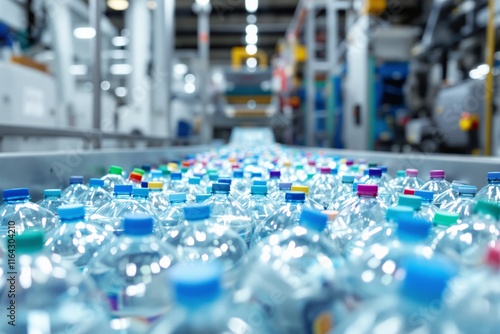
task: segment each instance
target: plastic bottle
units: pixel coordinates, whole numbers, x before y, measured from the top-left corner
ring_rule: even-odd
[[[170,309],[172,302],[171,292],[167,285],[167,271],[179,261],[175,249],[169,245],[160,241],[153,233],[154,225],[153,217],[146,215],[126,215],[123,224],[123,234],[102,250],[98,254],[89,264],[86,271],[95,281],[100,289],[108,298],[112,314],[116,318],[121,320],[114,323],[130,326],[149,324]],[[126,328],[118,328],[123,331]]]
[[[133,188],[132,193],[132,199],[143,206],[149,211],[146,212],[151,212],[156,213],[156,209],[153,207],[149,201],[149,196],[150,192],[148,188]]]
[[[370,185],[376,185],[378,188],[378,198],[388,206],[394,205],[397,201],[397,197],[396,194],[390,185],[382,179],[382,170],[379,168],[369,168],[369,177],[365,184]]]
[[[495,203],[483,201],[479,201],[476,206],[474,214],[463,221],[447,229],[444,234],[433,243],[433,247],[435,251],[444,255],[456,262],[464,269],[469,270],[474,270],[481,265],[484,258],[487,247],[493,245],[500,237],[500,232],[498,226],[498,219],[500,215],[500,207]]]
[[[4,274],[2,283],[0,287],[0,302],[4,308],[4,320],[0,322],[0,333],[63,333],[104,334],[112,332],[109,323],[109,313],[106,306],[106,301],[102,298],[93,281],[59,256],[51,254],[43,250],[44,235],[41,231],[31,230],[15,237],[15,249],[16,259],[11,265],[11,270],[17,274]]]
[[[206,192],[206,187],[204,188],[201,184],[201,179],[198,177],[190,177],[188,181],[187,196],[187,198],[188,202],[193,203],[196,201],[196,195],[201,194],[205,194]]]
[[[443,170],[431,170],[430,173],[430,178],[428,182],[423,185],[420,189],[423,190],[433,191],[435,197],[439,196],[440,195],[451,188],[451,183],[445,180],[445,171]]]
[[[235,231],[248,245],[252,237],[252,236],[255,223],[250,215],[238,202],[231,199],[229,195],[230,191],[230,184],[214,183],[212,187],[213,193],[211,197],[206,203],[210,206],[211,212],[211,216],[220,224],[228,227]]]
[[[197,196],[196,194],[196,198],[195,202],[198,204],[204,203],[206,201],[211,197],[211,194],[198,194]]]
[[[352,185],[354,182],[354,176],[350,175],[343,175],[341,179],[341,183],[332,189],[331,193],[329,194],[328,198],[330,198],[330,202],[327,207],[328,210],[338,210],[340,205],[339,200],[341,198],[347,193],[352,192]]]
[[[290,182],[280,182],[278,185],[279,191],[271,198],[276,202],[277,206],[282,206],[285,202],[285,193],[290,192],[293,184]]]
[[[342,309],[341,305],[335,304],[343,304],[344,298],[343,290],[338,283],[339,272],[343,265],[344,261],[339,253],[321,233],[326,224],[326,216],[318,213],[305,210],[301,212],[299,226],[290,226],[264,239],[261,244],[250,251],[245,269],[242,273],[235,288],[235,299],[237,304],[250,305],[258,308],[260,312],[254,316],[269,322],[278,329],[278,333],[313,333],[319,329],[326,333],[334,322],[330,313],[332,309]],[[248,320],[254,314],[247,314]],[[342,314],[341,310],[337,310],[338,314]]]
[[[159,219],[163,227],[163,231],[167,231],[180,224],[184,219],[184,213],[183,209],[187,204],[187,198],[186,194],[182,193],[173,193],[169,195],[169,199],[170,205],[168,209],[159,216]]]
[[[321,209],[326,209],[330,203],[331,199],[329,196],[337,183],[329,167],[320,167],[320,174],[317,174],[310,187],[310,192],[309,197],[314,201],[324,207]]]
[[[8,231],[15,228],[15,233],[22,234],[27,230],[35,228],[40,229],[47,233],[58,225],[58,220],[50,211],[30,201],[30,194],[28,188],[16,188],[12,189],[3,190],[3,196],[4,204],[0,206],[0,226],[1,238],[6,238]]]
[[[149,182],[164,182],[166,181],[161,170],[151,170],[148,174],[143,180]]]
[[[154,228],[155,232],[158,236],[162,236],[162,230],[158,223],[158,217],[155,211],[153,212],[133,198],[132,197],[133,187],[130,185],[114,185],[114,196],[112,201],[100,207],[95,213],[90,216],[89,222],[103,227],[105,230],[110,231],[117,235],[121,235],[124,230],[124,219],[125,215],[136,214],[141,214],[154,217]],[[144,188],[136,188],[140,190]]]
[[[447,260],[434,258],[429,260],[418,258],[408,258],[404,266],[405,276],[400,286],[395,293],[374,300],[364,305],[348,317],[342,319],[332,334],[344,334],[351,333],[362,334],[377,333],[378,328],[385,334],[419,333],[424,334],[455,333],[447,330],[444,319],[447,311],[446,294],[450,281],[456,275],[456,270]]]
[[[360,183],[356,181],[354,183],[353,181],[350,191],[343,192],[327,209],[330,210],[339,211],[348,206],[357,200],[358,196],[357,195],[357,188]],[[348,176],[353,177],[355,176],[349,175],[345,175]]]
[[[459,214],[461,219],[472,215],[475,206],[477,202],[475,197],[478,189],[474,186],[459,186],[458,189],[458,193],[459,195],[457,199],[445,205],[441,205],[440,209],[446,211],[454,212]]]
[[[44,192],[44,199],[43,199],[37,203],[41,207],[46,209],[51,212],[55,215],[57,216],[57,211],[58,207],[67,203],[61,199],[61,190],[59,189],[45,189]]]
[[[406,169],[405,175],[406,173],[406,175],[403,181],[398,185],[394,185],[393,187],[397,193],[402,193],[404,189],[408,188],[411,189],[419,189],[425,184],[422,180],[418,178],[418,173],[420,172],[416,169]]]
[[[70,185],[61,192],[61,198],[64,202],[69,203],[80,203],[79,200],[83,193],[85,193],[89,188],[84,184],[84,180],[83,176],[70,176]]]
[[[261,224],[257,225],[251,241],[252,248],[254,247],[261,241],[268,236],[290,227],[298,225],[300,215],[306,204],[305,205],[306,196],[304,192],[287,192],[285,196],[285,204],[278,209],[275,213],[271,215],[265,220]]]
[[[294,185],[290,188],[292,192],[304,192],[306,196],[305,205],[310,208],[316,210],[321,211],[325,210],[325,207],[321,204],[312,199],[309,195],[309,189],[311,189],[307,186]]]
[[[440,239],[444,237],[447,229],[459,223],[460,218],[459,214],[451,212],[443,211],[436,211],[433,221],[434,226],[431,233],[430,238],[429,237],[431,247],[434,249],[436,248],[436,244],[438,243]]]
[[[306,185],[307,178],[307,172],[302,164],[299,164],[295,166],[295,175],[297,179],[295,182],[300,185]],[[315,172],[315,164],[312,171]]]
[[[389,173],[388,172],[388,167],[386,166],[379,166],[378,169],[379,167],[382,171],[382,181],[391,186],[391,182],[393,179]]]
[[[47,240],[45,245],[51,252],[60,256],[65,260],[70,262],[76,267],[82,270],[86,267],[90,260],[95,257],[100,250],[114,240],[114,235],[100,227],[89,223],[85,219],[85,207],[81,204],[62,205],[58,210],[60,222],[60,226],[47,235]]]
[[[293,182],[297,181],[297,177],[294,172],[292,165],[290,161],[285,161],[283,164],[283,166],[280,171],[281,171],[281,180],[284,182]]]
[[[126,182],[122,175],[123,171],[122,167],[112,165],[109,169],[108,174],[102,177],[101,179],[104,180],[104,189],[110,193],[112,195],[114,191],[114,187],[116,184],[121,185],[125,184]]]
[[[226,226],[220,225],[215,218],[211,217],[211,207],[207,204],[192,204],[183,207],[185,221],[179,225],[173,228],[165,234],[163,241],[175,247],[180,258],[185,262],[219,262],[223,268],[226,284],[233,285],[234,277],[242,264],[247,251],[247,246],[245,241],[234,231]]]
[[[89,187],[87,191],[83,193],[79,200],[85,207],[85,211],[88,217],[95,212],[99,208],[105,204],[110,202],[113,198],[104,188],[104,180],[96,178],[91,178],[89,181]]]
[[[148,201],[155,210],[158,215],[163,213],[168,210],[170,205],[168,195],[174,192],[169,192],[167,193],[163,191],[164,187],[163,183],[159,182],[149,182],[148,184],[149,194]]]
[[[168,185],[167,184],[166,193],[168,194],[172,193],[176,193],[187,192],[187,180],[183,179],[182,173],[178,172],[172,172],[170,175],[170,181]]]
[[[143,187],[141,185],[143,177],[142,175],[136,172],[131,172],[127,181],[128,181],[127,184],[129,184],[133,186],[135,188],[139,188]]]
[[[423,219],[428,221],[432,221],[435,213],[435,210],[434,212],[427,210],[422,210],[422,197],[418,196],[406,195],[400,195],[398,201],[398,205],[401,206],[411,207],[414,211],[414,217]]]
[[[402,187],[402,185],[405,179],[406,175],[406,171],[404,170],[398,170],[395,178],[390,181],[390,186],[394,189]]]
[[[255,185],[251,187],[251,195],[249,199],[245,202],[244,207],[251,216],[257,225],[259,224],[276,211],[278,208],[272,200],[268,196],[268,190],[267,186],[261,186]]]
[[[249,190],[250,184],[247,179],[244,178],[244,175],[243,170],[236,170],[234,171],[233,172],[233,180],[231,184],[231,193],[235,195],[236,196],[240,196],[244,194]]]
[[[451,188],[444,192],[440,195],[436,197],[434,197],[434,204],[439,208],[442,206],[444,206],[458,198],[458,188],[461,186],[466,185],[466,183],[460,181],[454,180],[452,184]]]
[[[414,190],[414,195],[422,198],[421,210],[425,215],[426,216],[431,217],[430,221],[432,221],[436,211],[438,211],[438,209],[433,203],[434,198],[434,194],[432,191],[424,190]]]
[[[357,190],[358,198],[340,211],[337,217],[334,221],[332,225],[328,226],[328,232],[332,240],[338,245],[339,249],[343,252],[347,243],[356,235],[366,228],[380,224],[386,216],[387,206],[377,198],[378,187],[375,185],[358,185]]]
[[[488,184],[481,189],[477,194],[477,200],[485,200],[493,202],[500,203],[500,172],[488,172],[487,177]]]
[[[271,197],[271,198],[275,196],[275,194],[279,192],[279,184],[281,181],[281,172],[278,170],[271,170],[269,174],[269,179],[267,183],[268,193],[269,197]]]

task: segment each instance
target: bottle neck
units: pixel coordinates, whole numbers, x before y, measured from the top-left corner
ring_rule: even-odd
[[[77,217],[79,218],[65,219],[60,219],[62,225],[63,224],[72,224],[80,222],[82,222],[84,221],[84,217]]]
[[[117,199],[129,199],[131,198],[131,194],[123,194],[119,193],[121,194],[116,194],[113,196]]]
[[[432,181],[439,182],[439,181],[443,181],[446,179],[443,177],[431,177],[430,180]]]
[[[30,197],[24,197],[26,198],[13,199],[5,200],[6,203],[11,204],[16,204],[25,203],[29,201],[30,199]]]
[[[46,196],[45,195],[44,200],[49,201],[56,201],[61,200],[61,197],[59,196]]]
[[[492,180],[490,180],[489,179],[488,184],[496,185],[500,184],[500,180],[496,179]]]

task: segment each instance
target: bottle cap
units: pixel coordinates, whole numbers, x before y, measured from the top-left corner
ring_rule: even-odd
[[[115,185],[114,188],[114,194],[132,194],[133,189],[132,185]]]
[[[382,171],[383,174],[387,174],[388,170],[388,167],[386,166],[379,166],[379,167]]]
[[[467,185],[467,183],[461,181],[455,180],[453,180],[452,183],[452,190],[456,192],[458,192],[458,188],[461,186]]]
[[[329,174],[334,175],[338,175],[338,169],[336,168],[331,168],[331,173]]]
[[[305,201],[305,193],[303,192],[294,191],[292,192],[286,192],[285,197],[285,201]]]
[[[161,179],[163,176],[163,172],[160,170],[155,170],[151,171],[151,177],[155,179]]]
[[[70,184],[82,184],[84,183],[84,179],[83,176],[71,176],[69,180]]]
[[[84,205],[80,204],[71,204],[69,205],[63,205],[59,207],[58,208],[58,214],[60,219],[63,220],[70,220],[83,219],[85,216],[85,209]]]
[[[432,226],[431,222],[423,219],[404,216],[405,217],[400,217],[397,221],[397,233],[398,237],[406,239],[410,238],[413,240],[422,240],[422,241],[427,239],[431,230]]]
[[[192,307],[196,307],[210,303],[218,299],[222,292],[221,283],[221,276],[222,272],[219,266],[212,262],[210,263],[184,264],[178,264],[171,269],[169,273],[170,281],[173,287],[176,302],[181,305],[188,308]]]
[[[280,178],[281,176],[281,172],[278,170],[271,170],[270,173],[270,178]]]
[[[251,193],[254,194],[266,195],[268,191],[267,186],[263,185],[252,185],[251,188]]]
[[[149,195],[149,189],[147,188],[134,188],[132,192],[132,194],[134,197],[143,198],[147,198]]]
[[[191,177],[188,182],[190,183],[188,184],[195,185],[199,185],[201,183],[201,179],[198,177]]]
[[[206,219],[210,217],[210,211],[211,213],[210,205],[204,204],[192,204],[194,205],[189,205],[184,207],[184,215],[186,220],[201,220]]]
[[[445,226],[451,226],[457,224],[458,220],[460,219],[460,215],[456,213],[449,212],[443,211],[437,211],[434,216],[433,221],[434,225]]]
[[[422,201],[428,202],[432,202],[434,198],[434,194],[432,191],[424,190],[415,190],[414,195],[422,198]]]
[[[149,182],[145,181],[142,181],[141,184],[141,188],[147,188],[145,189],[149,188]]]
[[[406,171],[402,170],[398,170],[397,172],[397,176],[398,178],[402,178],[406,176]]]
[[[368,166],[368,168],[373,168],[378,167],[378,164],[376,163],[369,163]]]
[[[218,179],[218,174],[216,173],[211,173],[213,174],[209,174],[209,180],[212,181],[217,181]]]
[[[331,174],[331,169],[328,167],[321,167],[320,169],[320,173],[323,174]]]
[[[184,193],[173,193],[169,194],[169,201],[173,203],[186,202],[187,200],[186,194]]]
[[[196,197],[196,203],[202,203],[209,199],[211,196],[211,194],[197,194]]]
[[[44,197],[60,197],[62,192],[60,189],[45,189],[44,192]]]
[[[129,176],[129,180],[135,182],[141,182],[142,178],[142,175],[138,173],[134,172],[131,172]]]
[[[357,192],[358,196],[371,196],[376,197],[378,194],[378,187],[377,185],[373,185],[359,184],[357,187]]]
[[[353,175],[343,175],[342,178],[342,183],[347,183],[351,184],[353,183],[355,179]]]
[[[15,239],[16,252],[20,254],[27,254],[36,253],[42,251],[44,246],[44,235],[43,231],[35,229],[29,229],[20,234],[15,234],[14,241]],[[9,240],[13,240],[10,238],[6,238],[7,244],[9,246]]]
[[[404,188],[403,194],[406,195],[415,195],[415,189],[411,189],[407,188],[405,190]]]
[[[301,214],[299,221],[299,225],[303,226],[310,229],[320,232],[326,228],[328,217],[324,214],[318,211],[311,210],[306,208],[304,208]]]
[[[291,162],[289,161],[284,161],[283,166],[286,167],[291,167]]]
[[[234,178],[237,179],[242,179],[244,176],[244,172],[241,170],[234,170],[233,175]]]
[[[406,169],[406,176],[408,176],[417,177],[419,172],[418,171],[417,169]]]
[[[321,212],[326,215],[328,217],[328,221],[333,221],[337,216],[339,212],[338,211],[330,210],[326,210]]]
[[[302,192],[306,194],[304,195],[308,195],[309,193],[309,187],[307,186],[293,185],[291,188],[292,191],[295,192]]]
[[[181,180],[182,178],[182,173],[180,172],[172,172],[170,175],[171,180]]]
[[[14,189],[9,189],[3,190],[3,198],[5,201],[14,200],[27,199],[31,196],[30,195],[28,188],[12,188]]]
[[[430,173],[430,178],[445,178],[445,171],[443,170],[431,170]]]
[[[89,186],[92,187],[96,187],[94,188],[100,187],[104,187],[104,180],[97,178],[91,178],[89,181]]]
[[[217,182],[218,183],[223,183],[231,185],[232,184],[232,180],[229,178],[219,178]]]
[[[267,181],[265,180],[253,180],[253,184],[251,185],[262,186],[267,186]]]
[[[121,167],[112,165],[109,169],[108,174],[118,175],[122,175],[123,171],[123,169]]]
[[[291,182],[280,182],[278,185],[279,189],[282,190],[291,190],[292,184]]]
[[[133,215],[125,215],[124,220],[124,234],[129,235],[147,235],[153,233],[154,220],[152,216],[148,215],[138,214]]]
[[[213,174],[217,174],[217,170],[215,169],[207,169],[207,174],[210,174],[208,175]]]
[[[500,180],[500,172],[489,172],[488,171],[487,176],[488,181],[499,180]]]
[[[188,172],[189,168],[187,167],[181,167],[181,169],[180,169],[182,174],[184,174]]]
[[[148,182],[148,188],[151,189],[163,189],[163,182]]]
[[[365,176],[369,176],[369,169],[365,169],[364,171],[363,169],[363,175]]]
[[[480,213],[485,215],[489,215],[493,216],[495,220],[498,220],[500,216],[500,207],[497,203],[493,202],[488,202],[484,200],[479,200],[476,205],[474,209],[475,214],[476,213]]]
[[[308,162],[308,166],[314,167],[315,165],[316,167],[316,162],[313,160],[309,160]]]
[[[295,169],[298,170],[303,170],[304,168],[305,167],[301,164],[299,164],[295,166]]]
[[[230,191],[230,184],[224,183],[214,183],[212,186],[212,192],[218,192],[229,193]]]
[[[500,243],[497,242],[495,246],[492,246],[488,247],[487,254],[486,252],[485,262],[488,266],[492,267],[497,270],[500,269]]]
[[[354,161],[351,159],[347,159],[349,160],[346,160],[345,164],[346,166],[350,166],[354,165]]]
[[[144,164],[141,166],[142,170],[144,170],[146,172],[150,172],[151,170],[151,164]]]
[[[316,175],[313,171],[312,173],[308,173],[307,175],[307,179],[310,180]]]
[[[359,181],[355,181],[354,183],[353,181],[352,187],[352,191],[357,193],[358,187],[361,183]]]
[[[403,206],[411,207],[415,210],[420,210],[421,208],[422,202],[422,198],[417,196],[407,195],[399,195],[398,205]]]
[[[464,185],[466,186],[459,186],[458,189],[458,193],[461,194],[470,194],[475,195],[477,192],[477,187],[468,185]]]
[[[379,168],[370,168],[369,171],[369,176],[372,177],[381,177],[382,175],[382,170]]]
[[[251,174],[251,178],[262,178],[262,173],[260,172],[252,172]]]
[[[145,170],[144,170],[140,168],[134,168],[132,172],[135,173],[140,174],[142,177],[145,173]]]
[[[397,206],[389,207],[386,213],[386,220],[389,221],[397,221],[404,218],[409,218],[413,217],[414,212],[413,208],[405,206],[401,206],[399,205]]]

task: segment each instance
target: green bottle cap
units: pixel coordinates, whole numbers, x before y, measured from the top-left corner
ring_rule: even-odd
[[[14,238],[15,252],[21,254],[25,254],[36,253],[42,250],[44,245],[44,235],[41,230],[31,229],[33,230],[28,230],[20,234],[15,234]],[[7,236],[7,245],[12,245],[13,243],[11,238]]]
[[[397,177],[400,178],[404,178],[406,175],[406,171],[404,170],[398,170],[397,173]]]
[[[401,206],[405,206],[410,207],[415,210],[420,210],[421,208],[422,202],[422,198],[418,196],[408,195],[401,195],[399,196],[398,205]]]
[[[434,225],[445,226],[451,226],[457,224],[457,223],[460,218],[459,214],[450,212],[441,211],[437,211],[435,214],[433,221]]]
[[[110,167],[108,173],[111,174],[118,175],[122,175],[123,170],[122,168],[118,166],[113,165],[111,166]]]
[[[476,205],[475,208],[475,213],[480,213],[486,215],[490,215],[494,217],[497,221],[500,215],[500,206],[496,203],[492,202],[488,202],[484,200],[479,200]]]
[[[133,171],[135,173],[137,173],[141,175],[142,177],[145,173],[145,171],[143,169],[139,168],[134,168]]]

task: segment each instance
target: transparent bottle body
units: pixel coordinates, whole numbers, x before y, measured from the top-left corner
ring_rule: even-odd
[[[476,198],[479,200],[483,200],[491,202],[500,203],[500,182],[498,181],[491,181],[477,193]]]
[[[115,184],[116,185],[122,185],[126,184],[126,182],[122,175],[114,174],[108,174],[104,176],[100,179],[104,180],[104,189],[110,193],[111,194],[113,193]]]
[[[98,187],[89,187],[89,189],[80,197],[79,202],[85,206],[85,212],[88,217],[98,209],[105,204],[109,203],[113,198],[104,188]]]
[[[397,202],[398,198],[396,193],[391,186],[383,181],[380,177],[370,177],[365,183],[365,184],[372,185],[377,185],[378,187],[378,195],[377,197],[388,206],[391,206]]]
[[[81,203],[80,199],[81,199],[82,195],[88,190],[87,186],[83,184],[71,184],[61,192],[61,199],[66,202],[71,204],[76,203]]]
[[[333,188],[329,196],[329,202],[327,206],[328,211],[329,210],[336,210],[338,211],[341,205],[341,202],[343,202],[348,194],[353,192],[352,191],[352,187],[353,187],[351,183],[341,183],[341,184]]]
[[[150,206],[154,208],[154,209],[157,214],[161,214],[166,211],[167,211],[170,206],[168,195],[163,192],[159,189],[157,190],[151,190],[149,193],[148,199],[147,199]]]
[[[422,190],[431,191],[434,193],[434,197],[437,197],[451,188],[451,183],[447,181],[443,178],[431,178],[430,180],[423,185],[420,189]]]
[[[334,179],[333,175],[329,174],[318,174],[311,184],[310,190],[309,197],[317,203],[324,207],[323,209],[327,208],[331,201],[330,195],[332,191],[337,184],[336,180]]]
[[[184,208],[187,204],[184,202],[176,202],[171,204],[168,210],[164,212],[159,216],[159,220],[162,226],[164,233],[168,231],[174,227],[180,224],[184,221]]]
[[[433,203],[436,207],[441,208],[456,200],[459,196],[458,190],[457,192],[453,187],[438,195],[440,196],[434,197]]]
[[[459,214],[461,220],[472,215],[474,211],[475,206],[477,203],[476,197],[463,196],[459,196],[457,199],[445,205],[441,205],[440,210],[447,211]]]
[[[63,205],[67,204],[67,202],[66,202],[59,197],[57,196],[48,196],[36,203],[39,205],[39,206],[49,211],[56,216],[58,216],[58,208]]]
[[[268,196],[264,195],[252,195],[249,199],[245,204],[245,208],[251,216],[255,222],[257,227],[258,225],[275,212],[278,208],[274,203]]]
[[[186,192],[187,201],[191,203],[195,203],[196,201],[196,195],[202,194],[206,194],[206,187],[204,187],[200,184],[190,184],[189,186],[188,184],[187,194]]]

